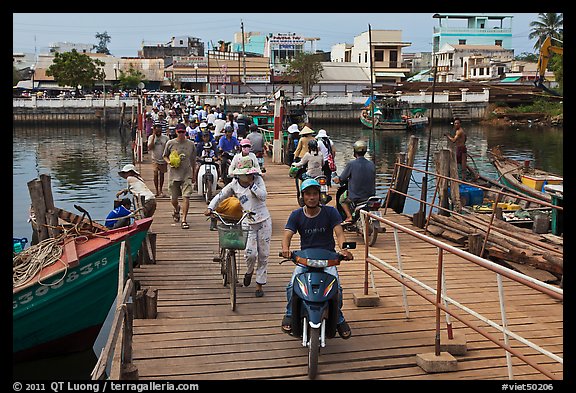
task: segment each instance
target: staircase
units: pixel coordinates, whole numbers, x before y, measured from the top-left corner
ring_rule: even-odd
[[[467,106],[465,103],[460,103],[450,102],[450,108],[452,113],[452,117],[455,118],[457,117],[461,119],[462,123],[471,121],[471,117]]]

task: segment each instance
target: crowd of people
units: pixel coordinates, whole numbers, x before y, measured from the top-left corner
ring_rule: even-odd
[[[266,148],[258,126],[243,114],[225,113],[219,108],[188,101],[153,100],[144,123],[147,136],[147,148],[153,167],[154,192],[145,192],[139,183],[141,178],[134,168],[126,167],[118,173],[129,182],[126,192],[131,192],[145,201],[146,215],[152,215],[156,206],[154,198],[165,197],[163,190],[166,183],[173,210],[172,217],[184,229],[191,228],[187,221],[190,200],[198,179],[198,160],[207,157],[221,158],[226,151],[232,156],[226,171],[220,166],[218,193],[213,197],[204,213],[207,217],[232,197],[237,199],[242,210],[254,212],[254,217],[249,222],[250,230],[244,255],[245,267],[243,286],[250,286],[254,274],[256,285],[255,296],[262,297],[268,276],[267,272],[272,234],[272,218],[266,205],[267,193],[264,173],[258,159]],[[345,237],[343,227],[349,220],[350,210],[345,208],[346,218],[334,207],[321,204],[319,200],[320,185],[314,178],[322,174],[326,176],[329,186],[344,181],[348,183],[348,191],[340,202],[345,206],[375,193],[375,168],[372,162],[364,158],[368,146],[362,140],[354,144],[355,159],[348,163],[338,177],[334,161],[338,150],[325,129],[315,131],[310,124],[292,124],[288,129],[288,164],[305,169],[300,188],[304,205],[293,211],[284,227],[282,250],[284,257],[289,257],[293,235],[298,233],[300,237],[299,248],[320,247],[333,251],[337,248],[349,260],[353,255],[343,248]],[[342,338],[349,338],[352,330],[339,310],[337,330]],[[287,307],[281,330],[288,333],[291,329],[290,307]],[[291,302],[292,278],[287,286],[287,303]],[[130,207],[123,203],[119,212],[129,211]],[[337,271],[331,267],[330,272],[338,278]],[[296,268],[293,277],[298,273]]]

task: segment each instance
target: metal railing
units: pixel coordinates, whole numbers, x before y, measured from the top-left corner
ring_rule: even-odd
[[[509,379],[514,379],[511,355],[515,356],[541,373],[551,379],[559,379],[555,374],[523,353],[523,348],[528,347],[558,363],[563,364],[563,358],[510,330],[507,316],[502,276],[522,285],[544,294],[557,301],[563,302],[563,289],[548,284],[453,246],[384,218],[365,211],[361,211],[362,224],[364,228],[365,252],[364,294],[368,295],[368,277],[371,265],[398,281],[402,287],[402,294],[406,317],[410,316],[406,292],[407,288],[434,305],[436,329],[435,342],[435,354],[440,356],[440,312],[445,311],[448,338],[453,339],[453,330],[450,317],[453,317],[506,351],[506,359]],[[496,274],[501,320],[500,324],[484,316],[447,295],[446,275],[444,259],[445,252],[460,258],[458,263],[463,262],[472,263]],[[417,278],[407,273],[402,263],[399,232],[402,232],[414,239],[427,243],[437,248],[436,288],[433,288]],[[368,218],[379,221],[393,229],[397,266],[392,265],[370,252],[368,237]],[[471,320],[450,309],[452,305],[462,312],[503,333],[504,342],[484,328],[478,326]],[[395,192],[429,205],[431,214],[432,208],[444,209],[442,207],[410,196],[392,189],[388,193]],[[522,343],[525,347],[511,346],[510,338]],[[454,182],[452,186],[462,181],[434,174]],[[403,164],[397,164],[416,170]],[[372,277],[372,286],[376,285]],[[541,200],[536,202],[546,205]],[[498,228],[490,226],[494,231]],[[436,197],[437,189],[432,200]],[[554,209],[559,207],[551,205]],[[409,247],[414,246],[413,241]]]

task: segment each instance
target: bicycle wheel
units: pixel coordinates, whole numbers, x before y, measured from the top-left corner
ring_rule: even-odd
[[[230,300],[231,310],[235,312],[236,304],[236,285],[237,277],[236,256],[234,250],[228,250],[227,261],[227,271],[228,283],[230,291]]]

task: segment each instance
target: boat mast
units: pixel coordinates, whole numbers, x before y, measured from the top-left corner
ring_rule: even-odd
[[[433,126],[435,93],[436,82],[437,78],[438,56],[434,60],[434,72],[432,88],[431,107],[431,113],[429,125],[427,152],[425,170],[423,177],[421,192],[421,201],[427,201],[427,190],[428,174],[430,154],[431,137]],[[420,211],[416,214],[422,215],[423,218],[426,217],[426,205],[424,202],[420,202]],[[424,219],[420,223],[424,224]]]
[[[371,111],[371,115],[372,123],[371,121],[372,131],[372,139],[374,148],[373,151],[373,161],[376,162],[376,150],[375,146],[376,142],[375,137],[375,130],[374,125],[375,127],[374,109],[375,105],[374,98],[374,89],[373,76],[372,43],[371,27],[368,23],[369,38],[369,42],[370,64],[370,80],[371,90],[370,88],[371,93],[370,97]]]

